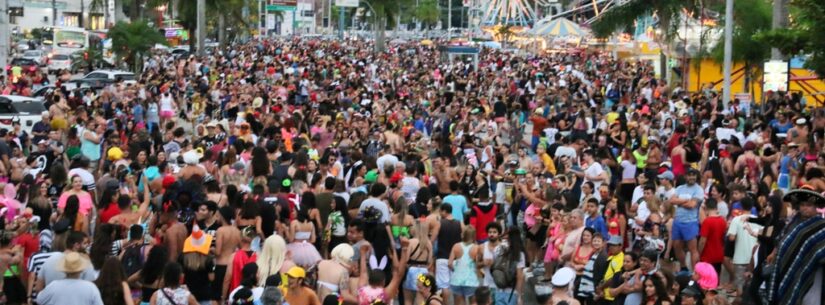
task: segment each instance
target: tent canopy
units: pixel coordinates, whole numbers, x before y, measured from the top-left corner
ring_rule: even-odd
[[[534,28],[527,32],[532,35],[563,37],[582,37],[586,35],[585,31],[580,26],[565,18],[557,18],[549,21],[545,20],[539,21]]]

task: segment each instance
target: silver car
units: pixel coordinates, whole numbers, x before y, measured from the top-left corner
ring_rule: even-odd
[[[30,59],[36,62],[39,66],[43,66],[45,65],[47,60],[46,56],[44,52],[40,50],[29,50],[24,52],[22,58],[29,59]]]
[[[53,54],[48,61],[48,70],[49,74],[55,73],[61,70],[71,70],[72,65],[72,61],[70,55],[60,54]]]

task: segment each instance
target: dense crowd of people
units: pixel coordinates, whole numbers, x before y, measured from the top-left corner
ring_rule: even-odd
[[[387,304],[464,305],[583,304],[626,305],[821,304],[825,255],[825,192],[824,112],[794,95],[772,94],[760,110],[735,100],[727,106],[711,87],[690,93],[657,77],[652,63],[611,57],[611,53],[581,50],[533,55],[483,49],[476,67],[471,60],[446,61],[441,48],[413,43],[391,45],[385,53],[372,53],[370,42],[291,39],[253,41],[202,57],[153,54],[134,85],[118,80],[98,91],[68,90],[60,85],[46,96],[47,113],[27,131],[18,123],[0,132],[0,189],[2,300],[4,304],[296,305]],[[29,94],[33,80],[25,73],[1,80],[8,93]]]

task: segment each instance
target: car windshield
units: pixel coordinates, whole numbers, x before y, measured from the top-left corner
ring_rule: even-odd
[[[30,57],[40,56],[40,52],[36,51],[26,51],[23,56]]]
[[[54,60],[68,60],[69,58],[69,56],[68,55],[58,54],[54,54],[51,59]]]
[[[14,58],[16,59],[12,60],[11,65],[30,65],[35,63],[30,59],[20,58],[19,58]]]
[[[23,113],[38,114],[46,111],[44,104],[40,102],[13,102],[12,104],[17,113]]]

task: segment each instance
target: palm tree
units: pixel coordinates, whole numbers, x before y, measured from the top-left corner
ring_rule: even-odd
[[[424,24],[426,29],[429,29],[429,26],[438,22],[440,14],[438,10],[438,6],[436,0],[425,0],[420,2],[413,13],[418,22]]]
[[[157,44],[165,44],[166,40],[158,31],[153,28],[145,21],[140,20],[128,23],[122,21],[118,23],[109,30],[108,35],[112,40],[112,48],[118,58],[123,58],[136,73],[142,70],[142,59],[149,51],[153,47]]]
[[[77,52],[71,55],[71,65],[70,69],[73,73],[77,71],[84,71],[84,73],[90,72],[102,66],[105,62],[103,58],[102,52],[97,48],[92,47],[88,47],[87,49]]]
[[[495,32],[498,37],[501,41],[501,46],[503,49],[506,48],[507,43],[515,32],[513,30],[513,26],[509,24],[505,24],[507,25],[501,25],[496,28]]]
[[[367,0],[365,1],[366,6],[374,11],[375,16],[373,16],[374,29],[375,33],[375,52],[383,52],[385,48],[385,33],[387,25],[387,20],[395,20],[397,14],[400,14],[402,5],[409,7],[410,0]]]
[[[655,13],[658,18],[662,35],[657,35],[654,39],[660,46],[663,50],[661,54],[661,62],[668,62],[664,51],[667,47],[668,43],[672,41],[677,31],[683,11],[693,12],[697,7],[695,0],[630,0],[625,3],[611,8],[599,15],[591,26],[594,34],[601,39],[609,36],[618,30],[624,30],[633,26],[638,18],[648,16]]]

